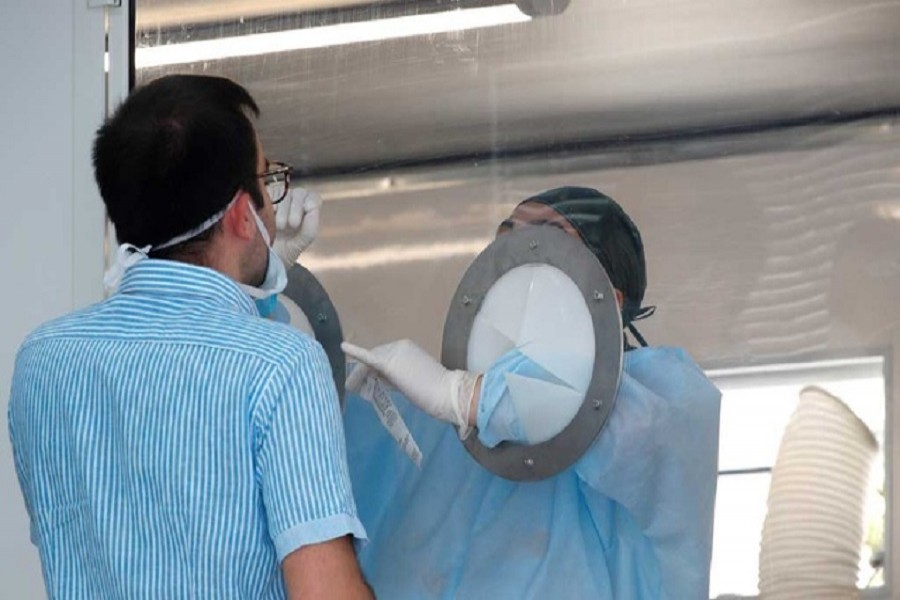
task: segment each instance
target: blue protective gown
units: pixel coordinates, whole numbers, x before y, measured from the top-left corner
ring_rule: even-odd
[[[363,572],[379,597],[388,599],[459,598],[654,598],[680,600],[707,598],[716,482],[720,394],[683,349],[647,348],[627,352],[614,410],[604,430],[583,457],[566,471],[544,481],[516,483],[499,478],[478,465],[462,446],[453,427],[427,416],[396,393],[393,398],[424,455],[421,471],[414,466],[379,423],[372,407],[358,396],[348,395],[345,414],[349,466],[359,513],[371,539],[358,553]]]

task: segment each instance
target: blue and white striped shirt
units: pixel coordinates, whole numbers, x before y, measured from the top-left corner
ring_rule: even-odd
[[[339,405],[325,354],[317,343],[288,326],[261,319],[252,300],[230,279],[214,271],[171,261],[145,260],[127,270],[118,293],[110,299],[42,326],[27,338],[17,356],[9,409],[9,424],[17,471],[31,520],[32,538],[40,553],[45,581],[50,598],[284,598],[279,561],[296,548],[349,534],[364,539],[349,481]]]

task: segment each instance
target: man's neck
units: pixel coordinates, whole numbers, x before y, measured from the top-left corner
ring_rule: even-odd
[[[246,283],[241,265],[240,255],[237,248],[229,248],[221,239],[212,241],[201,248],[189,248],[178,254],[170,257],[168,259],[214,270],[230,278],[238,283]]]

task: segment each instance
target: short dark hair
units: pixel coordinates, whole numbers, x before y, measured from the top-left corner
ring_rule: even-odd
[[[159,245],[198,226],[226,207],[240,188],[247,191],[257,206],[262,206],[263,199],[258,186],[256,136],[250,115],[259,116],[259,108],[245,88],[230,80],[220,77],[192,75],[170,75],[155,80],[134,90],[98,131],[93,148],[93,166],[98,187],[120,243],[130,243],[139,247]],[[185,245],[181,244],[164,252],[169,255]],[[187,244],[208,238],[208,234],[191,240]]]

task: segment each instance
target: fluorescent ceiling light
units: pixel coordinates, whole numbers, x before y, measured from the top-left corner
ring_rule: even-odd
[[[881,218],[885,220],[895,220],[900,221],[900,203],[895,202],[893,203],[885,203],[875,206],[876,214]]]
[[[367,21],[346,23],[303,29],[190,42],[136,49],[135,64],[136,69],[167,65],[201,62],[205,61],[349,44],[473,29],[528,21],[532,18],[524,14],[513,3],[495,6],[464,9]]]
[[[430,261],[465,256],[476,256],[493,240],[489,238],[480,238],[451,242],[443,242],[423,244],[396,245],[380,247],[371,250],[345,253],[333,256],[318,257],[314,255],[304,255],[301,265],[316,273],[338,270],[359,269],[422,261]]]
[[[144,31],[161,28],[180,27],[187,23],[194,25],[204,25],[290,13],[340,9],[363,6],[375,7],[390,0],[216,0],[178,0],[177,2],[157,0],[149,3],[143,2],[136,14],[136,29]]]

